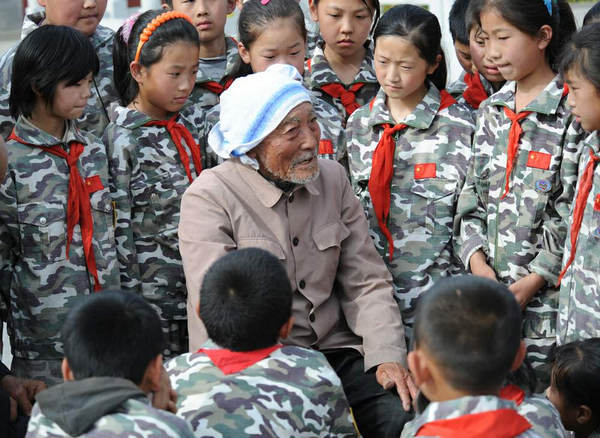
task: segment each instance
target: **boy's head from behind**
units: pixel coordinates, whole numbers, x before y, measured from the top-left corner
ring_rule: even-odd
[[[521,312],[516,300],[507,288],[499,283],[479,277],[465,275],[442,280],[432,287],[419,301],[414,327],[414,350],[409,353],[409,366],[421,391],[432,401],[443,401],[466,395],[497,394],[505,378],[516,360],[521,361],[524,348],[520,347]]]
[[[159,317],[155,310],[141,297],[133,293],[117,291],[103,291],[88,297],[71,311],[67,317],[62,329],[62,338],[64,346],[65,358],[63,362],[63,375],[66,380],[79,380],[91,377],[117,377],[127,379],[146,390],[151,390],[154,383],[154,373],[162,368],[162,352],[164,345],[164,338]]]
[[[107,0],[38,0],[39,5],[45,8],[45,24],[62,25],[71,27],[81,32],[87,36],[91,36],[95,32],[98,25],[102,19],[106,9],[107,4]]]
[[[225,25],[228,15],[234,11],[235,7],[235,0],[199,0],[195,1],[183,0],[163,0],[164,6],[169,9],[187,14],[191,19],[199,35],[201,47],[213,43],[223,43],[225,35]]]
[[[450,11],[449,18],[449,25],[454,45],[456,55],[459,62],[465,71],[471,72],[472,66],[469,44],[469,31],[466,25],[466,13],[470,0],[455,0]]]
[[[215,262],[206,273],[202,284],[200,296],[199,314],[206,328],[209,337],[220,346],[235,351],[250,351],[269,347],[275,345],[280,337],[285,337],[291,328],[292,320],[291,316],[292,290],[286,271],[278,259],[268,252],[257,248],[248,248],[231,252]]]

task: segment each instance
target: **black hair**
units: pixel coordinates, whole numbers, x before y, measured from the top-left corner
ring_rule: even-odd
[[[134,61],[140,36],[148,24],[156,17],[166,12],[164,9],[147,11],[140,15],[132,26],[128,41],[124,41],[122,32],[125,25],[121,26],[114,36],[113,53],[114,75],[114,82],[120,98],[120,103],[125,106],[134,100],[139,91],[138,85],[131,75],[130,70],[130,63]],[[165,47],[171,44],[183,41],[199,47],[200,43],[198,33],[193,24],[182,18],[176,18],[167,21],[156,28],[142,48],[139,59],[140,66],[148,67],[160,61]]]
[[[97,74],[99,69],[99,60],[94,48],[89,39],[77,30],[66,26],[45,25],[39,27],[26,36],[17,47],[13,60],[9,104],[11,116],[15,119],[20,115],[29,117],[34,109],[38,93],[47,105],[51,107],[53,103],[56,90],[59,83],[66,82],[67,86],[74,85],[83,79],[90,73]]]
[[[600,52],[598,49],[600,42],[600,23],[592,23],[584,27],[572,37],[571,41],[566,45],[561,55],[560,72],[563,78],[568,71],[573,70],[581,74],[594,85],[600,93]]]
[[[455,0],[449,14],[449,26],[453,41],[457,42],[469,46],[469,34],[470,28],[467,28],[466,13],[470,0]]]
[[[74,375],[77,380],[92,377],[118,377],[130,380],[136,384],[140,384],[148,366],[152,360],[161,354],[165,344],[160,319],[156,311],[140,296],[134,293],[119,291],[103,291],[87,297],[70,311],[61,330],[65,356]]]
[[[250,351],[274,346],[278,340],[280,329],[291,317],[292,289],[285,269],[279,260],[269,252],[256,248],[248,248],[231,252],[218,260],[209,268],[203,280],[200,295],[200,316],[206,328],[209,337],[220,346],[235,351]]]
[[[583,339],[557,347],[554,351],[552,361],[551,382],[568,404],[574,407],[582,405],[588,406],[597,418],[600,414],[600,338]]]
[[[590,24],[600,22],[600,2],[598,2],[592,6],[588,11],[584,17],[583,22],[583,26],[586,26]]]
[[[378,22],[381,14],[381,6],[379,0],[361,0],[371,14],[373,18],[371,29],[374,29]],[[316,7],[319,0],[313,0]]]
[[[415,347],[425,349],[439,366],[448,383],[456,389],[467,391],[473,394],[483,394],[497,391],[502,385],[510,370],[518,351],[521,340],[521,310],[513,295],[504,285],[485,278],[468,275],[463,275],[441,280],[421,297],[416,313],[414,328]]]
[[[379,37],[384,36],[396,36],[404,38],[411,42],[417,49],[421,57],[430,65],[435,65],[439,54],[442,58],[436,70],[427,77],[440,91],[446,87],[447,71],[444,53],[440,43],[442,37],[440,24],[436,16],[422,7],[409,4],[403,4],[392,7],[380,19],[374,31],[375,46]]]
[[[477,24],[481,25],[480,15],[487,10],[494,9],[509,23],[525,34],[536,36],[542,26],[549,25],[552,29],[552,38],[545,52],[550,66],[554,72],[558,71],[559,56],[563,47],[569,40],[576,29],[576,22],[570,6],[566,0],[550,0],[552,5],[552,14],[550,15],[544,0],[531,0],[527,1],[517,0],[471,0],[467,14],[468,19],[476,20]]]

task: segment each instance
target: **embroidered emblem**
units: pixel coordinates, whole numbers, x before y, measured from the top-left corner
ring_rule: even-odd
[[[535,182],[535,188],[538,192],[542,193],[546,193],[550,191],[552,187],[551,182],[545,179],[541,179]]]

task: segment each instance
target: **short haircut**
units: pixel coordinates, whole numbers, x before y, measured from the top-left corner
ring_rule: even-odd
[[[85,78],[90,73],[97,75],[99,68],[99,61],[93,46],[88,38],[75,29],[65,26],[44,25],[39,27],[26,36],[18,45],[13,60],[9,104],[11,116],[15,119],[21,115],[29,117],[35,106],[38,93],[47,105],[52,106],[57,86],[62,82],[66,82],[67,86],[73,85]]]
[[[453,42],[457,42],[469,46],[469,33],[470,29],[467,28],[466,17],[466,12],[468,8],[470,0],[455,0],[449,14],[449,26],[453,41]]]
[[[573,71],[579,73],[596,87],[600,93],[600,52],[597,47],[600,43],[600,23],[592,23],[584,27],[572,37],[571,41],[566,45],[561,56],[560,69],[561,76],[565,77],[566,73]]]
[[[598,2],[591,7],[593,8],[590,8],[584,17],[583,22],[583,26],[586,26],[590,24],[600,22],[600,2]]]
[[[514,296],[504,285],[485,278],[468,275],[464,275],[441,280],[422,296],[417,308],[414,329],[414,340],[416,347],[425,349],[440,367],[444,377],[452,387],[475,394],[481,394],[498,390],[509,372],[516,356],[521,341],[521,310]]]
[[[289,320],[291,314],[292,292],[291,285],[284,267],[278,259],[268,252],[257,248],[248,248],[231,252],[216,261],[208,270],[202,283],[200,305],[200,316],[206,328],[209,337],[220,346],[235,351],[250,351],[269,347],[276,344],[281,327]]]
[[[140,384],[150,362],[162,352],[165,344],[160,319],[156,311],[141,297],[134,293],[118,291],[103,291],[87,297],[68,314],[62,329],[65,356],[76,380],[92,377],[118,377],[130,380],[136,384]]]
[[[587,405],[597,418],[600,414],[600,338],[590,338],[569,343],[556,348],[553,354],[553,362],[551,374],[551,382],[567,403],[571,406]]]

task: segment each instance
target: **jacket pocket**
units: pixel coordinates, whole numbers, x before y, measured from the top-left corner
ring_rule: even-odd
[[[274,240],[264,237],[239,237],[237,240],[237,248],[239,249],[248,248],[252,247],[262,249],[269,252],[276,257],[281,261],[286,260],[286,256],[280,244]]]
[[[450,234],[452,230],[455,208],[456,195],[458,180],[442,178],[429,178],[427,179],[415,180],[410,190],[413,196],[413,201],[410,206],[410,218],[412,222],[417,224],[424,234],[435,235]]]
[[[53,262],[66,259],[67,228],[67,220],[65,207],[60,203],[48,203],[40,202],[36,203],[22,204],[18,206],[18,215],[20,226],[20,241],[21,253],[23,258],[38,261]]]

